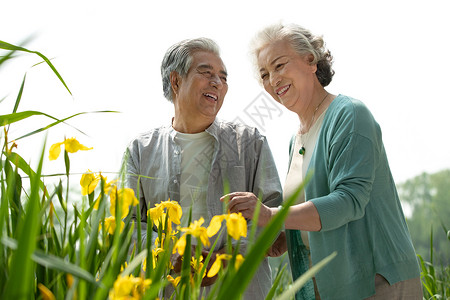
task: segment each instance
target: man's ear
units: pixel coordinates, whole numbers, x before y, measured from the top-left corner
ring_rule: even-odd
[[[176,71],[172,71],[170,74],[170,80],[171,86],[174,96],[178,95],[179,89],[180,89],[181,81],[182,80],[180,75]]]

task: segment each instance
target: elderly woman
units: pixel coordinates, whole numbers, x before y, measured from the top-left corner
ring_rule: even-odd
[[[284,198],[289,197],[299,186],[308,171],[313,173],[296,205],[292,206],[285,221],[286,235],[281,235],[269,251],[269,255],[276,256],[288,251],[294,280],[310,266],[309,258],[315,264],[333,252],[337,251],[337,256],[308,284],[297,293],[296,299],[382,299],[423,299],[417,260],[388,163],[379,125],[363,103],[348,96],[331,94],[324,88],[331,82],[334,72],[331,67],[332,57],[326,48],[322,38],[297,25],[275,25],[266,28],[255,37],[253,52],[263,86],[273,98],[299,117],[300,125],[290,144],[290,163],[284,189]],[[257,199],[252,193],[232,193],[221,198],[230,200],[229,207],[232,212],[240,211],[246,218],[252,218]],[[259,217],[259,226],[266,225],[279,208],[270,208],[262,204]]]

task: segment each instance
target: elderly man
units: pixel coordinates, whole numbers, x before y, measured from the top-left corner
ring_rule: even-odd
[[[219,55],[218,46],[211,39],[199,38],[179,42],[168,49],[162,62],[161,69],[164,95],[174,106],[174,116],[168,124],[140,135],[129,144],[127,151],[127,185],[136,191],[138,175],[143,175],[150,178],[141,177],[139,187],[141,214],[145,223],[147,210],[157,203],[170,199],[179,202],[183,210],[182,226],[186,226],[189,209],[192,207],[192,221],[203,217],[207,225],[213,216],[222,214],[224,210],[220,198],[224,195],[224,185],[232,192],[250,192],[260,197],[267,206],[278,206],[281,202],[281,187],[275,165],[266,139],[256,129],[240,124],[218,121],[216,116],[222,105],[228,89],[226,69]],[[271,275],[268,263],[265,259],[243,296],[247,299],[264,299],[271,286]],[[213,251],[222,252],[227,239],[223,238]],[[245,247],[245,239],[241,247]]]

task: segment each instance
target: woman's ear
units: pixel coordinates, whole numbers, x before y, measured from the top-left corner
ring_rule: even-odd
[[[178,95],[179,87],[180,89],[181,80],[181,76],[179,76],[178,72],[174,71],[173,70],[170,74],[170,80],[171,86],[174,96]]]
[[[314,59],[314,56],[311,54],[307,55],[306,54],[305,58],[307,62],[310,66],[313,73],[316,73],[317,69],[317,63],[313,63]]]

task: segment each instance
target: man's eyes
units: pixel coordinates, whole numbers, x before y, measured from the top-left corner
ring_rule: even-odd
[[[213,77],[214,76],[215,76],[212,71],[206,70],[208,71],[200,71],[200,74],[204,75],[205,77],[209,79]],[[220,80],[226,83],[227,81],[227,77],[222,75],[222,76],[219,75]]]

